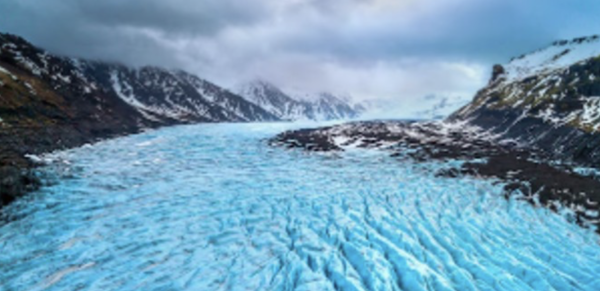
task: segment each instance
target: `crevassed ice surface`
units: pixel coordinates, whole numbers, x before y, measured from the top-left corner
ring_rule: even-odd
[[[319,155],[268,147],[264,139],[284,129],[285,125],[186,125],[103,142],[54,155],[55,163],[46,170],[61,177],[56,183],[2,210],[13,219],[0,225],[0,290],[520,290],[600,290],[600,249],[596,234],[568,222],[561,216],[516,200],[505,200],[501,194],[501,187],[482,180],[435,178],[434,170],[443,164],[417,164],[393,159],[380,152],[357,150],[338,155]]]

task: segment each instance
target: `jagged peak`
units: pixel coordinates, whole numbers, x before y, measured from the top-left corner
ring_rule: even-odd
[[[256,79],[241,84],[235,87],[235,92],[249,101],[268,109],[271,112],[285,120],[327,120],[351,118],[356,117],[365,110],[365,106],[357,106],[349,101],[351,98],[344,95],[334,94],[329,92],[309,93],[301,93],[294,91],[290,93],[263,79]]]

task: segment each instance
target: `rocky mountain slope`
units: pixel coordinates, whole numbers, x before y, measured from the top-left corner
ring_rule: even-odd
[[[566,41],[559,41],[546,48],[515,58],[506,65],[496,65],[489,85],[480,91],[472,102],[451,116],[449,121],[466,121],[470,124],[478,126],[502,139],[513,139],[523,146],[541,151],[561,160],[570,161],[589,166],[600,166],[600,36],[593,36]]]
[[[19,37],[0,33],[0,205],[10,202],[17,193],[21,193],[33,178],[23,175],[22,171],[30,166],[30,162],[24,158],[24,154],[34,154],[62,148],[77,146],[97,139],[137,132],[144,129],[176,124],[203,122],[275,121],[277,117],[258,106],[228,91],[188,73],[152,67],[134,69],[121,65],[56,56],[36,47]]]
[[[359,104],[351,104],[350,101],[330,93],[322,93],[304,96],[300,98],[291,96],[272,84],[264,81],[255,81],[240,86],[235,91],[247,100],[265,109],[279,118],[283,120],[313,120],[318,121],[356,118],[366,109]]]

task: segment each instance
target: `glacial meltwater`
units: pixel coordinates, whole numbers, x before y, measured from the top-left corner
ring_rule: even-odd
[[[45,156],[51,163],[43,169],[55,182],[1,210],[3,219],[0,223],[0,290],[407,290],[600,290],[600,244],[597,234],[569,222],[562,216],[514,198],[505,199],[501,184],[473,178],[437,178],[435,170],[449,165],[442,163],[414,163],[407,159],[393,158],[382,151],[356,149],[336,154],[317,154],[268,146],[267,138],[295,125],[277,124],[204,124],[161,129]]]

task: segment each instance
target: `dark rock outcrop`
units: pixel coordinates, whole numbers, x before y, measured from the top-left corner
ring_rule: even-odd
[[[500,77],[506,73],[506,72],[503,66],[498,64],[497,64],[493,66],[492,75],[492,77],[490,83],[492,83],[499,79]]]

